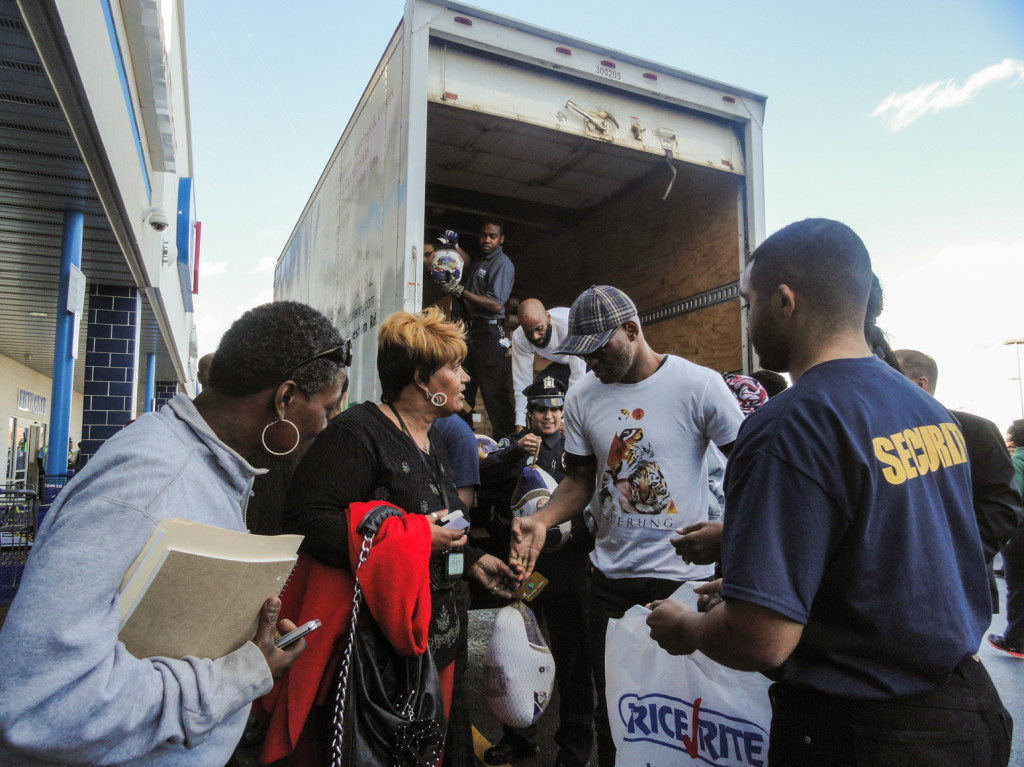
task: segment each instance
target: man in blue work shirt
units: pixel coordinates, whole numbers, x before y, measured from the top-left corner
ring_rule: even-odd
[[[443,284],[444,289],[462,303],[469,332],[469,353],[462,366],[470,376],[464,392],[465,401],[471,408],[475,407],[477,390],[481,392],[492,426],[492,433],[496,440],[512,432],[515,426],[513,401],[511,391],[511,360],[509,354],[510,342],[504,331],[505,307],[513,286],[515,271],[514,266],[503,250],[504,225],[498,220],[487,220],[482,223],[479,234],[479,246],[482,256],[472,262],[465,287],[454,280]],[[450,245],[457,246],[458,238],[450,231],[445,233]]]
[[[824,219],[807,219],[778,231],[748,257],[739,292],[747,305],[749,339],[765,367],[790,374],[794,385],[743,422],[726,471],[726,511],[722,545],[722,602],[700,615],[671,600],[651,603],[651,637],[672,654],[702,653],[732,668],[773,672],[769,766],[796,767],[861,763],[941,767],[1007,764],[1013,723],[976,652],[991,617],[982,546],[972,506],[971,478],[962,432],[949,411],[871,353],[862,331],[873,268],[863,241],[846,225]]]

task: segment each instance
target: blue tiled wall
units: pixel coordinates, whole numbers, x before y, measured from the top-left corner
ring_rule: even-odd
[[[83,466],[105,441],[135,417],[135,401],[137,389],[137,355],[139,331],[140,296],[136,287],[90,284],[83,406],[83,426],[81,452]]]
[[[178,386],[176,381],[156,381],[154,387],[154,411],[158,411],[171,399],[178,393]]]

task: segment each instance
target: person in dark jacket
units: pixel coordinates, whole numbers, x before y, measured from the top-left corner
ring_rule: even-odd
[[[994,423],[976,415],[950,410],[960,425],[966,446],[971,472],[972,499],[987,566],[993,613],[999,613],[999,596],[992,563],[995,556],[1012,535],[1021,513],[1021,498],[1013,486],[1014,469],[1001,435]],[[919,351],[908,349],[901,349],[894,352],[901,370],[907,378],[934,397],[939,369],[933,358]]]
[[[555,667],[559,698],[559,725],[554,738],[559,748],[555,767],[581,767],[587,763],[592,745],[593,687],[588,649],[586,645],[585,618],[583,611],[588,554],[594,543],[581,516],[574,520],[568,541],[556,551],[544,552],[539,559],[536,568],[549,582],[528,605],[546,623]],[[566,383],[545,371],[526,390],[528,427],[500,440],[498,448],[481,462],[482,481],[501,484],[504,499],[511,499],[524,468],[531,464],[549,474],[557,483],[564,478],[563,456],[565,439],[561,426]],[[501,764],[538,753],[535,725],[524,731],[505,727],[502,739],[484,753],[486,764]],[[510,526],[511,514],[506,507],[503,521]]]

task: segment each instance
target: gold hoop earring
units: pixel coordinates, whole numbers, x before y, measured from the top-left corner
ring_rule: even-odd
[[[276,419],[265,426],[261,435],[261,440],[263,448],[272,455],[280,457],[288,455],[296,449],[301,441],[301,435],[298,428],[294,423],[287,419]],[[295,444],[288,450],[284,452],[277,452],[271,449],[267,444],[265,437],[267,430],[277,423],[285,423],[290,425],[295,431]]]

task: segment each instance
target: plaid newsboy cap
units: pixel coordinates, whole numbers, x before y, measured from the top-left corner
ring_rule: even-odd
[[[618,328],[637,315],[635,306],[630,298],[620,290],[612,286],[601,285],[590,287],[576,298],[570,310],[569,319],[569,336],[556,353],[583,356],[591,354],[604,345]]]

